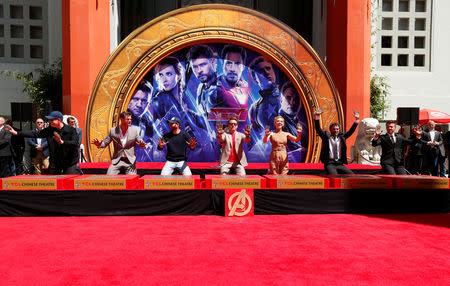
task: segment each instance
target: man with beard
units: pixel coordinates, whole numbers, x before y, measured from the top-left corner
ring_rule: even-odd
[[[132,117],[132,125],[140,127],[140,135],[142,138],[147,137],[151,137],[153,134],[152,124],[153,122],[151,113],[147,110],[153,90],[153,89],[150,83],[146,81],[142,81],[137,87],[130,101],[128,106],[127,111],[131,113]]]
[[[396,121],[391,120],[386,122],[386,134],[381,135],[381,129],[378,125],[375,135],[372,140],[372,146],[377,146],[381,145],[382,151],[380,160],[383,174],[396,175],[406,175],[407,172],[403,165],[404,146],[414,144],[417,142],[421,142],[422,144],[426,144],[426,140],[421,139],[422,134],[420,130],[416,128],[411,129],[413,133],[416,137],[412,139],[408,139],[404,138],[401,134],[395,132],[396,126]]]
[[[121,173],[134,175],[137,174],[136,165],[135,144],[142,148],[146,148],[146,144],[140,137],[138,128],[134,126],[131,126],[132,117],[130,112],[123,112],[119,115],[120,119],[120,125],[111,128],[107,136],[102,140],[95,139],[91,142],[98,148],[106,148],[112,141],[114,146],[114,152],[112,158],[112,162],[107,171],[107,175],[116,175]]]
[[[177,170],[183,175],[189,176],[192,175],[190,168],[187,164],[186,147],[187,145],[192,150],[194,150],[197,143],[196,139],[191,137],[188,133],[180,129],[181,121],[178,117],[173,117],[167,121],[170,127],[170,132],[166,133],[159,139],[158,144],[158,149],[161,150],[167,145],[166,162],[161,172],[161,175],[172,175],[175,169]]]
[[[130,101],[128,106],[127,111],[131,113],[132,119],[131,125],[139,127],[139,134],[141,138],[145,141],[150,141],[148,149],[138,148],[135,150],[137,159],[137,161],[142,162],[153,161],[153,149],[152,147],[156,146],[155,142],[152,142],[152,138],[154,134],[153,117],[148,108],[152,94],[153,88],[149,81],[143,80],[137,87]]]
[[[217,86],[217,106],[224,108],[230,108],[229,111],[237,117],[241,124],[239,124],[239,129],[241,129],[245,126],[248,114],[248,106],[250,93],[247,81],[242,76],[245,67],[246,55],[244,48],[232,45],[227,45],[222,49],[223,69],[223,74],[219,76]],[[225,119],[230,119],[228,118],[221,117]]]
[[[210,108],[217,105],[216,90],[217,86],[216,65],[217,65],[213,50],[209,46],[203,45],[198,45],[190,48],[187,57],[191,68],[194,74],[200,83],[197,89],[197,100],[198,112],[207,116],[210,112]]]
[[[306,120],[305,115],[302,108],[302,104],[299,96],[296,89],[290,81],[283,83],[281,90],[280,103],[281,107],[280,114],[285,120],[285,131],[297,136],[297,130],[299,124],[302,128],[304,134],[308,134],[308,127],[306,123],[305,125]],[[302,162],[301,152],[307,145],[307,137],[303,136],[300,142],[288,141],[287,146],[289,157],[290,162]]]
[[[249,128],[245,130],[245,134],[237,131],[238,121],[235,117],[228,120],[228,129],[229,133],[225,133],[221,124],[218,124],[217,129],[217,139],[222,145],[220,160],[219,164],[220,168],[220,175],[229,175],[231,170],[235,170],[237,175],[246,175],[244,167],[247,166],[247,161],[243,146],[243,143],[250,143],[251,129]]]
[[[50,162],[48,171],[51,175],[70,174],[81,175],[81,170],[77,164],[79,159],[78,146],[78,137],[76,131],[76,129],[63,123],[63,116],[61,112],[57,111],[52,111],[48,116],[44,116],[48,119],[50,126],[40,130],[24,131],[18,132],[8,125],[7,129],[14,135],[16,135],[31,138],[46,138],[49,145]]]
[[[187,57],[191,70],[200,82],[196,92],[196,100],[195,107],[188,107],[187,110],[194,124],[192,132],[196,137],[200,139],[199,145],[194,152],[190,152],[192,157],[198,160],[213,159],[218,156],[214,150],[219,148],[215,148],[216,142],[214,134],[214,122],[209,120],[210,113],[212,108],[217,106],[217,78],[216,74],[217,60],[214,52],[208,45],[198,45],[190,48]]]
[[[42,171],[42,168],[47,168],[49,165],[49,147],[46,138],[28,138],[27,141],[30,147],[30,157],[32,161],[34,168],[34,173],[37,175],[41,175]],[[44,129],[44,122],[43,118],[38,118],[36,121],[36,130],[38,131]]]
[[[280,92],[277,85],[277,79],[271,62],[261,56],[259,56],[252,61],[249,66],[252,78],[253,78],[260,88],[259,94],[262,96],[250,107],[250,120],[258,138],[261,138],[265,131],[265,126],[270,126],[274,123],[274,118],[279,115],[280,107]]]
[[[327,174],[334,175],[339,173],[350,174],[355,174],[343,164],[348,164],[347,157],[347,148],[346,141],[355,131],[359,123],[359,114],[356,110],[354,113],[355,121],[351,127],[346,133],[342,133],[340,129],[340,124],[336,122],[330,124],[329,128],[330,132],[322,130],[320,126],[320,116],[322,112],[320,108],[317,108],[315,114],[315,127],[316,131],[322,140],[322,145],[320,159],[324,165],[325,170]]]

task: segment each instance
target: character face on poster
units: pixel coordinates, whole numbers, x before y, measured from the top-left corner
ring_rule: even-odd
[[[287,147],[290,162],[305,162],[309,132],[302,98],[287,77],[269,60],[255,52],[236,45],[220,44],[200,44],[178,51],[163,59],[148,72],[142,81],[131,94],[128,108],[133,114],[133,124],[141,129],[141,136],[147,144],[147,149],[136,148],[138,162],[165,162],[164,151],[157,150],[158,139],[170,130],[167,120],[175,116],[182,120],[181,128],[197,139],[198,143],[196,150],[188,150],[188,158],[190,162],[218,162],[221,147],[217,140],[216,124],[220,123],[225,124],[229,118],[237,118],[239,122],[238,131],[243,132],[247,125],[252,127],[251,142],[245,145],[248,162],[268,162],[271,146],[262,142],[266,126],[274,130],[274,118],[279,115],[283,116],[285,123],[284,130],[297,137],[297,124],[301,124],[303,128],[301,141],[297,143],[289,141]]]

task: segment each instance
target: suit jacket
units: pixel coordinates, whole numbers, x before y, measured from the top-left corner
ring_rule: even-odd
[[[319,120],[315,120],[315,127],[316,131],[322,140],[322,146],[321,150],[320,159],[325,165],[331,160],[329,155],[330,151],[329,144],[329,140],[331,136],[331,133],[327,131],[324,131],[321,129]],[[347,132],[345,133],[340,132],[337,136],[340,140],[340,146],[341,160],[343,164],[348,164],[347,155],[347,149],[346,140],[353,134],[359,124],[355,122]]]
[[[81,145],[82,141],[82,129],[78,127],[74,128],[76,129],[77,137],[78,140],[77,141],[78,145]]]
[[[222,146],[219,165],[220,167],[227,163],[229,157],[231,153],[232,147],[232,135],[225,132],[225,133],[222,134]],[[235,140],[235,148],[237,156],[239,160],[239,163],[244,167],[248,165],[247,162],[246,156],[243,147],[243,143],[246,142],[246,135],[240,132],[236,131]]]
[[[438,142],[440,144],[437,146],[427,146],[428,151],[432,153],[440,154],[441,156],[445,156],[445,148],[443,144],[443,139],[440,132],[438,131],[436,131],[434,141]],[[431,136],[428,129],[427,129],[423,132],[422,136],[423,140],[427,142],[431,141]]]
[[[407,144],[411,144],[417,140],[417,138],[411,139],[405,139],[401,134],[394,133],[395,139],[395,144],[393,144],[390,137],[388,133],[381,135],[376,140],[372,140],[372,146],[377,146],[381,145],[382,150],[381,159],[381,164],[395,164],[393,163],[402,164],[403,162],[403,147]],[[425,141],[421,141],[422,143]]]
[[[40,130],[34,129],[36,130],[17,132],[19,136],[27,137],[32,138],[46,138],[48,143],[50,158],[50,168],[56,169],[57,171],[64,170],[78,163],[78,156],[79,156],[77,148],[77,133],[75,129],[66,124],[60,129],[50,126]],[[54,140],[53,137],[55,132],[59,134],[64,142],[65,143],[61,145]]]
[[[121,157],[125,155],[133,165],[136,161],[135,149],[135,145],[142,140],[139,134],[139,128],[135,126],[129,126],[126,143],[123,147],[120,137],[121,128],[118,126],[115,127],[111,128],[106,138],[102,142],[99,148],[105,148],[111,141],[113,142],[114,150],[112,161],[112,164],[116,164],[119,163]]]
[[[62,128],[58,129],[50,126],[40,130],[34,129],[36,130],[18,132],[18,135],[21,136],[31,138],[46,138],[49,147],[50,163],[50,168],[54,168],[57,170],[64,170],[72,166],[77,164],[79,156],[77,149],[77,137],[75,128],[69,126],[64,124]],[[64,142],[65,143],[61,145],[54,140],[53,137],[55,132],[59,134]]]
[[[12,156],[11,148],[10,143],[11,138],[12,134],[7,130],[6,130],[4,126],[1,131],[0,129],[0,156]]]
[[[37,148],[36,150],[37,142],[37,138],[28,138],[27,141],[30,147],[30,157],[33,158],[37,156],[38,152]],[[47,157],[49,156],[48,142],[47,142],[46,138],[41,138],[42,142],[41,140],[42,151],[44,156]]]

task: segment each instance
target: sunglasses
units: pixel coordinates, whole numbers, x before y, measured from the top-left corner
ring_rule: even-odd
[[[228,125],[233,125],[231,126],[235,125],[239,125],[236,123],[228,123]]]

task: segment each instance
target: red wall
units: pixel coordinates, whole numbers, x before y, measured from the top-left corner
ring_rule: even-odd
[[[110,41],[109,28],[109,1],[87,0],[62,0],[63,62],[63,114],[71,114],[77,117],[80,127],[84,130],[85,120],[85,114],[87,107],[89,95],[95,80],[101,68],[109,56]]]
[[[371,34],[371,9],[370,0],[328,0],[327,5],[327,68],[333,79],[339,92],[344,109],[346,128],[350,127],[354,120],[353,111],[355,108],[359,111],[361,118],[370,117],[370,56]],[[348,146],[352,146],[356,136],[351,136]]]

